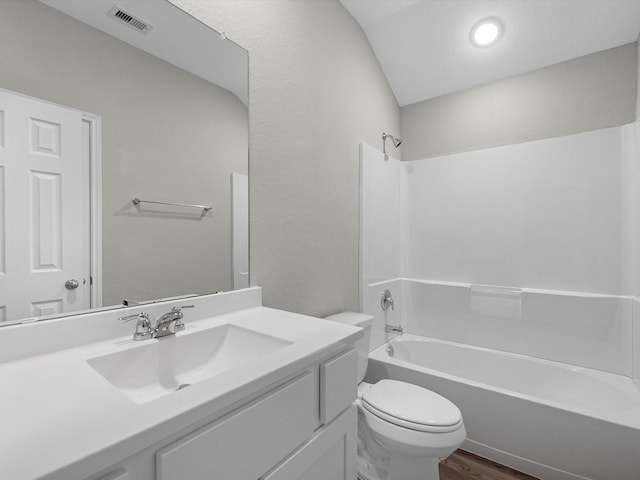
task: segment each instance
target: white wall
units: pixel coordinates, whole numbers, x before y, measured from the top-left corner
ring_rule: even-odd
[[[389,340],[394,335],[385,333],[385,324],[398,325],[402,323],[404,309],[382,311],[380,307],[380,294],[386,288],[391,290],[395,302],[401,306],[407,304],[404,300],[404,282],[395,279],[402,276],[403,266],[406,262],[406,200],[405,196],[407,179],[402,162],[390,155],[385,161],[384,153],[363,142],[360,147],[360,287],[360,311],[374,315],[371,343],[372,349]]]
[[[444,281],[611,294],[630,294],[629,288],[622,285],[622,268],[630,260],[622,256],[622,236],[620,183],[622,167],[633,146],[633,125],[404,163],[408,181],[406,211],[409,225],[407,255],[410,260],[403,276]]]
[[[403,261],[405,254],[405,223],[406,215],[404,210],[406,200],[402,197],[405,191],[406,176],[401,162],[390,155],[386,161],[382,152],[363,142],[360,148],[360,226],[362,233],[360,253],[361,257],[361,279],[366,284],[378,282],[401,276]]]
[[[389,338],[384,332],[384,323],[402,324],[407,332],[569,363],[631,376],[637,367],[638,328],[634,329],[631,296],[634,286],[628,275],[634,251],[629,245],[630,197],[635,192],[627,174],[638,160],[634,124],[603,130],[409,162],[384,161],[381,153],[365,144],[362,149],[362,221],[363,265],[362,310],[375,316],[373,342],[376,347]],[[397,303],[395,312],[381,312],[378,296],[385,287],[391,290]],[[375,218],[394,218],[387,228]],[[387,247],[400,248],[400,255],[389,252]]]
[[[487,288],[463,283],[429,282],[404,280],[399,286],[404,293],[404,302],[401,306],[405,329],[409,333],[541,358],[631,376],[632,348],[631,329],[631,302],[630,297],[576,294],[530,289]]]
[[[253,1],[249,0],[172,0],[178,5],[247,49],[250,57],[250,283],[263,286],[265,305],[313,315],[321,315],[358,308],[358,177],[358,145],[363,140],[376,145],[383,131],[399,131],[399,108],[367,40],[359,25],[336,0],[314,1],[284,0]]]
[[[401,276],[442,281],[630,296],[633,290],[629,272],[632,255],[627,236],[629,195],[622,188],[628,181],[626,173],[636,159],[635,126],[631,125],[415,161],[400,162],[392,158],[385,162],[381,153],[372,147],[363,144],[362,175],[363,281],[373,283]]]

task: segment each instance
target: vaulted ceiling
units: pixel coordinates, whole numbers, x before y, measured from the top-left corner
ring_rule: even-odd
[[[505,78],[581,56],[637,41],[640,30],[640,0],[339,0],[362,27],[381,65],[400,106],[406,105],[495,80]],[[478,48],[470,42],[470,28],[484,17],[499,17],[505,25],[505,32],[497,44],[488,48]]]

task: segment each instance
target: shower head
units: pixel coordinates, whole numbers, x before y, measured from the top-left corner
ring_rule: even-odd
[[[392,141],[395,147],[398,148],[402,142],[402,140],[400,139],[398,139],[391,135],[383,132],[382,137],[383,141],[383,145],[387,138],[390,138]]]
[[[383,150],[385,161],[388,160],[388,156],[386,152],[386,139],[389,138],[392,140],[394,146],[397,148],[401,145],[402,141],[401,139],[398,139],[391,135],[387,134],[383,132],[382,136],[383,142]]]

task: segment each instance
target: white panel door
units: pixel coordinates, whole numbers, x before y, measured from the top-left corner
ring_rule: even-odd
[[[90,298],[89,231],[89,162],[83,155],[82,116],[80,112],[6,91],[0,89],[0,321],[60,313],[89,308]]]

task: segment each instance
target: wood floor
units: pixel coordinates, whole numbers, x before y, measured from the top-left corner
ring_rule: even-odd
[[[462,450],[458,450],[440,463],[440,480],[537,480],[535,478],[507,467]]]

